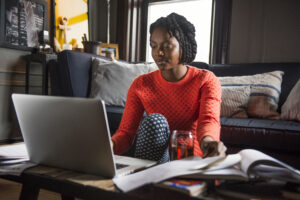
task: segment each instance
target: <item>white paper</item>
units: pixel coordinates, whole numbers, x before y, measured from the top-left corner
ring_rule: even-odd
[[[0,162],[1,160],[10,159],[20,159],[18,158],[28,159],[28,154],[24,143],[17,143],[19,144],[4,145],[0,146]]]
[[[152,183],[157,183],[167,179],[175,177],[181,175],[191,174],[195,170],[195,166],[200,166],[204,168],[217,161],[225,157],[218,156],[217,157],[213,157],[202,159],[199,157],[192,157],[185,159],[173,161],[166,163],[158,165],[140,172],[121,177],[114,178],[113,180],[117,187],[124,192],[128,192],[144,185]]]
[[[19,175],[27,168],[35,166],[36,164],[28,162],[29,159],[27,151],[24,143],[20,143],[16,144],[4,145],[0,146],[0,175]]]
[[[20,159],[15,159],[1,160],[0,163],[0,167],[3,165],[8,165],[22,163],[26,161],[28,161],[28,159],[27,158],[23,159],[24,158]]]

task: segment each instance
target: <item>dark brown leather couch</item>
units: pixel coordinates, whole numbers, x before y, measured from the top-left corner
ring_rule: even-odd
[[[295,121],[275,120],[252,118],[243,119],[226,117],[221,117],[221,140],[225,143],[228,148],[228,153],[232,153],[244,148],[252,148],[260,150],[289,164],[300,169],[300,123]],[[89,95],[91,58],[96,55],[72,51],[64,51],[58,55],[58,62],[53,61],[50,66],[51,84],[52,95],[86,97]],[[264,63],[213,65],[209,65],[199,62],[194,62],[190,64],[199,68],[204,68],[214,72],[216,76],[233,76],[250,75],[277,70],[281,70],[285,72],[283,79],[278,111],[280,112],[281,107],[293,87],[300,77],[300,63]],[[123,107],[107,106],[107,112],[111,133],[113,134],[119,126],[123,111]]]
[[[275,120],[254,118],[240,119],[242,118],[221,117],[221,140],[226,144],[229,153],[238,151],[243,148],[255,148],[286,162],[300,169],[300,122],[281,120]],[[225,64],[207,65],[205,68],[215,73],[215,75],[219,77],[228,76],[235,76],[250,75],[267,72],[278,70],[284,71],[280,97],[278,104],[278,110],[279,114],[282,106],[293,87],[300,78],[300,63],[251,63],[249,64]],[[195,62],[191,64],[195,66],[203,67],[202,63]]]

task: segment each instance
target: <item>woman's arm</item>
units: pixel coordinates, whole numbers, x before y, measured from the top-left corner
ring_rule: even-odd
[[[225,154],[226,148],[222,142],[220,142],[220,119],[221,99],[222,91],[220,83],[217,77],[213,73],[209,72],[203,80],[204,84],[201,90],[200,107],[199,112],[199,116],[197,130],[197,136],[200,147],[203,153],[203,157],[215,156],[216,155]]]
[[[136,93],[137,85],[137,81],[135,80],[129,88],[126,102],[124,112],[122,116],[121,122],[118,129],[114,135],[112,137],[112,142],[115,155],[116,154],[122,154],[128,151],[128,150],[131,146],[133,143],[140,122],[142,118],[144,112],[144,108],[139,98]]]

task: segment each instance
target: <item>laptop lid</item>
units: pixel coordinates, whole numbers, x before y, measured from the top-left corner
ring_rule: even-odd
[[[35,163],[79,171],[87,173],[109,177],[115,177],[116,171],[113,154],[110,141],[110,134],[104,101],[97,99],[80,98],[70,97],[42,96],[38,95],[13,94],[12,97],[20,127],[29,156],[30,160]]]

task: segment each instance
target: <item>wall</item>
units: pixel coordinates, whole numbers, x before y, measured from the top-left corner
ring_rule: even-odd
[[[14,111],[12,105],[11,97],[11,93],[15,92],[20,93],[24,93],[25,89],[25,62],[21,57],[29,53],[28,52],[9,49],[4,48],[0,48],[0,61],[1,59],[0,66],[0,140],[2,140],[13,137],[19,137],[19,133],[17,128],[17,124],[15,118]]]
[[[30,51],[24,51],[13,49],[0,47],[0,142],[7,141],[7,139],[16,139],[21,138],[20,131],[11,99],[11,93],[25,93],[25,83],[26,65],[25,56],[30,54]],[[41,66],[34,62],[31,66],[30,85],[29,92],[33,94],[41,94]],[[48,25],[50,20],[50,0],[45,0],[48,4]]]
[[[299,49],[300,43],[300,14],[299,10],[300,6],[300,1],[298,0],[233,0],[232,5],[232,17],[231,32],[229,49],[229,63],[239,63],[262,62],[300,62],[300,53]]]
[[[88,38],[88,26],[87,13],[88,9],[87,2],[86,0],[56,0],[55,15],[56,27],[60,24],[60,22],[59,18],[62,17],[67,17],[68,19],[68,26],[69,30],[67,30],[67,43],[69,43],[72,39],[76,39],[79,48],[83,48],[82,41],[82,37],[84,33],[86,33]],[[61,43],[61,46],[64,42],[64,38],[61,30],[58,28],[56,28],[56,33],[57,40]]]
[[[28,51],[23,51],[5,48],[0,48],[0,111],[0,141],[2,141],[11,138],[20,138],[20,133],[14,109],[12,104],[11,97],[11,93],[25,93],[25,83],[26,65],[25,56],[31,53]],[[30,77],[30,82],[29,93],[34,94],[41,94],[41,85],[42,81],[41,72],[41,66],[37,63],[32,63],[30,69],[31,70]]]

